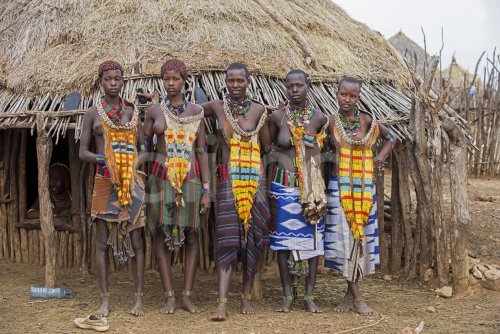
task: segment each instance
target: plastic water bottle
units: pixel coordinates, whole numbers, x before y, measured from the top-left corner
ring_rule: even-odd
[[[53,298],[63,298],[72,294],[71,290],[67,290],[60,288],[51,288],[39,286],[31,286],[30,291],[30,298],[38,298],[42,299]]]

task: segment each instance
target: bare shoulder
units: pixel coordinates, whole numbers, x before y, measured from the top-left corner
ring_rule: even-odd
[[[209,104],[213,111],[217,114],[222,113],[223,111],[224,106],[224,102],[221,100],[212,100],[214,101],[210,101]]]
[[[277,124],[280,122],[283,116],[285,111],[282,109],[276,109],[270,114],[269,119],[268,117],[270,123]]]
[[[153,104],[147,109],[147,113],[150,117],[154,117],[155,116],[160,112],[161,112],[161,108],[160,104]]]
[[[92,106],[86,110],[85,115],[86,116],[91,117],[95,117],[97,114],[97,110],[96,106]]]
[[[328,119],[326,115],[320,110],[316,109],[316,111],[313,117],[313,119],[315,119],[318,125],[318,128],[321,128],[327,123]]]
[[[190,114],[197,115],[201,112],[203,111],[203,109],[200,105],[192,103],[189,103],[188,107],[190,110]]]
[[[372,114],[371,116],[367,111],[365,111],[360,109],[360,116],[363,121],[370,126],[373,120]]]

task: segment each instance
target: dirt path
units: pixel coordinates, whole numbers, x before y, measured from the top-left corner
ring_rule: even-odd
[[[255,315],[245,316],[238,314],[241,277],[235,277],[229,298],[230,319],[223,323],[215,323],[208,320],[215,306],[216,294],[216,275],[202,273],[198,275],[195,293],[197,304],[204,311],[199,315],[191,315],[180,309],[173,315],[162,315],[158,311],[162,303],[159,273],[153,271],[146,273],[145,302],[145,317],[137,318],[129,314],[133,298],[133,288],[131,272],[117,272],[111,276],[111,296],[114,309],[108,318],[111,333],[215,333],[219,334],[282,333],[335,333],[358,327],[374,325],[351,333],[400,333],[405,326],[416,327],[421,320],[425,321],[425,333],[500,333],[500,292],[485,290],[476,285],[472,287],[467,295],[449,299],[437,298],[430,288],[416,284],[408,284],[396,277],[386,282],[378,275],[366,279],[362,285],[366,301],[381,313],[373,317],[365,317],[353,313],[341,314],[333,312],[332,308],[343,295],[345,286],[342,279],[328,272],[323,272],[318,277],[316,301],[325,312],[321,314],[310,314],[303,311],[300,302],[296,302],[294,311],[289,314],[274,313],[274,308],[281,300],[279,277],[276,266],[265,268],[264,277],[265,301],[255,303],[257,311]],[[27,265],[16,265],[0,261],[0,333],[86,333],[73,325],[73,318],[90,314],[97,309],[99,296],[96,279],[93,275],[84,277],[76,270],[63,270],[59,272],[59,286],[72,290],[76,293],[70,298],[62,300],[30,300],[27,295],[28,287],[43,283],[43,269]],[[500,264],[500,219],[495,218],[500,215],[500,180],[485,180],[471,180],[469,189],[473,222],[471,226],[471,249],[483,262]],[[180,272],[175,272],[176,291],[180,294],[182,278]],[[428,307],[433,307],[435,312],[429,312]]]

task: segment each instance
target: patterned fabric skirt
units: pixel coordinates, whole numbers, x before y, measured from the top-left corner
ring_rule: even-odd
[[[108,245],[112,246],[113,251],[113,255],[117,257],[120,263],[125,263],[129,257],[135,256],[131,243],[130,236],[130,232],[136,229],[145,226],[145,197],[143,174],[137,171],[134,182],[134,188],[131,195],[132,201],[132,205],[125,207],[121,207],[118,199],[118,195],[111,180],[109,172],[106,167],[101,166],[97,166],[91,203],[91,218],[93,222],[98,219],[106,221],[109,230]]]
[[[300,191],[298,187],[290,186],[286,180],[293,180],[293,176],[285,177],[277,177],[283,174],[281,169],[278,168],[270,188],[271,216],[272,233],[270,233],[271,249],[276,250],[291,250],[295,261],[300,261],[309,259],[324,254],[324,218],[318,224],[312,225],[307,222],[301,212],[300,195]]]
[[[149,184],[150,188],[148,201],[147,212],[148,227],[154,236],[155,229],[161,229],[164,235],[164,246],[170,250],[174,250],[183,245],[185,238],[184,229],[189,228],[197,231],[200,227],[200,215],[201,183],[198,164],[193,164],[190,172],[187,176],[181,188],[183,193],[184,207],[177,206],[176,201],[176,192],[168,180],[166,167],[160,161],[155,161],[149,180]]]
[[[249,228],[246,238],[242,222],[238,215],[235,203],[231,182],[228,174],[226,165],[219,165],[218,170],[217,207],[217,222],[215,227],[216,245],[216,256],[218,265],[223,268],[227,268],[235,263],[239,260],[246,263],[247,272],[245,273],[249,276],[253,275],[258,260],[263,254],[265,247],[269,243],[268,228],[270,217],[269,207],[265,192],[266,182],[262,172],[259,186],[253,206],[251,210],[252,218],[249,223]]]
[[[326,221],[325,242],[325,266],[338,272],[342,273],[347,280],[353,282],[363,279],[365,275],[374,274],[376,265],[380,263],[379,253],[378,224],[376,193],[375,186],[372,191],[373,201],[373,205],[369,215],[369,219],[364,226],[365,236],[363,242],[354,241],[353,236],[341,205],[337,177],[333,174],[327,189],[328,197],[328,213]]]

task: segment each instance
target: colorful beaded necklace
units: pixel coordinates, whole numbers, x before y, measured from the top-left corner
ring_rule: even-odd
[[[236,101],[232,100],[229,94],[225,94],[225,101],[234,119],[235,117],[242,115],[246,120],[248,116],[248,112],[250,108],[251,102],[250,97],[249,99],[248,94],[243,101]]]
[[[229,164],[232,188],[235,201],[235,205],[243,226],[245,239],[250,228],[252,217],[251,212],[258,189],[261,176],[261,170],[260,147],[258,139],[258,135],[260,130],[265,124],[267,117],[267,113],[263,113],[255,129],[251,131],[244,131],[239,125],[235,117],[228,100],[224,100],[224,111],[227,125],[225,127],[224,137],[229,147],[230,151]]]
[[[111,105],[106,102],[104,97],[101,97],[101,104],[104,111],[112,122],[116,124],[119,124],[122,116],[124,115],[125,105],[125,104],[121,98],[120,97],[120,102],[118,108],[114,109]]]
[[[345,116],[340,112],[338,114],[343,127],[349,132],[351,136],[355,136],[357,129],[361,128],[360,117],[360,112],[359,110],[356,106],[353,110],[353,119],[348,118]]]
[[[315,112],[314,106],[313,105],[306,102],[304,106],[305,107],[301,107],[293,106],[290,103],[288,106],[289,118],[298,126],[305,128],[308,126]]]
[[[134,106],[134,112],[130,121],[123,125],[119,124],[121,115],[115,116],[119,121],[116,123],[105,111],[102,100],[96,106],[103,127],[104,149],[106,160],[106,165],[111,174],[111,178],[117,192],[120,205],[124,207],[132,204],[131,192],[134,184],[134,165],[137,157],[136,144],[137,124],[139,117],[139,110]]]
[[[180,105],[173,105],[170,101],[168,97],[166,97],[164,101],[165,101],[166,108],[172,113],[176,115],[180,115],[181,114],[186,110],[187,102],[186,98],[183,95],[183,103]]]

